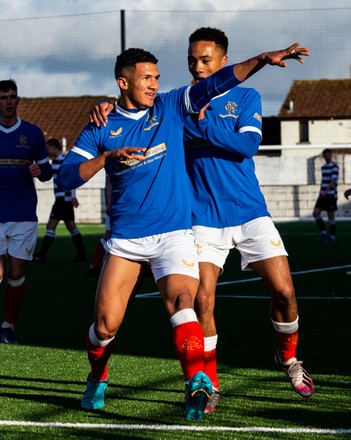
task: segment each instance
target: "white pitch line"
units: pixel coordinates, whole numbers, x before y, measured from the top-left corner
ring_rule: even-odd
[[[326,268],[310,269],[308,270],[291,272],[292,275],[301,275],[311,273],[325,272],[326,271],[342,270],[351,268],[351,265],[345,265],[341,266],[337,266]],[[228,281],[224,282],[218,282],[217,285],[218,286],[237,284],[246,283],[257,281],[261,281],[261,277],[248,278],[250,279]],[[220,298],[257,299],[266,299],[270,297],[256,296],[251,296],[229,295],[216,295],[216,298]],[[325,299],[338,300],[351,299],[351,297],[338,297],[332,296],[330,297],[299,297],[299,300],[304,299]],[[136,298],[156,297],[160,295],[159,291],[154,292],[146,293],[136,295]]]
[[[7,421],[0,421],[0,426],[11,426],[34,427],[66,428],[75,429],[94,429],[125,430],[137,430],[160,431],[200,431],[245,432],[293,433],[312,434],[329,434],[334,435],[351,434],[351,429],[331,429],[309,428],[280,428],[258,427],[235,427],[213,426],[208,427],[204,426],[169,425],[145,424],[119,424],[75,423],[45,422]]]
[[[310,269],[308,270],[291,272],[292,275],[299,275],[311,273],[316,273],[321,272],[338,270],[351,268],[351,265],[345,265],[341,266],[338,266],[326,268]],[[254,277],[256,278],[252,278],[243,280],[230,281],[226,282],[221,282],[217,283],[218,287],[220,285],[226,285],[233,284],[244,283],[261,280],[261,278],[259,277]]]

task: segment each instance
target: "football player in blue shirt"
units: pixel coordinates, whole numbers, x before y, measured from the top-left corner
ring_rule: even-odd
[[[17,116],[17,110],[20,100],[18,96],[16,83],[12,80],[1,80],[0,85],[0,204],[0,282],[2,281],[7,263],[7,289],[5,293],[5,314],[4,321],[1,326],[1,343],[16,344],[14,329],[25,295],[26,286],[25,271],[26,262],[31,260],[36,245],[38,220],[36,212],[37,196],[33,179],[38,178],[41,182],[51,179],[53,173],[47,156],[45,138],[40,128],[23,120]]]
[[[297,43],[284,50],[265,53],[239,64],[221,69],[218,73],[191,87],[186,86],[168,93],[158,94],[159,73],[157,69],[157,59],[151,54],[141,49],[128,49],[118,56],[115,68],[115,76],[121,95],[106,125],[99,128],[92,124],[87,125],[59,170],[59,184],[68,189],[82,185],[104,167],[109,176],[113,190],[113,200],[111,208],[111,236],[106,245],[108,255],[101,273],[97,291],[95,321],[89,331],[87,343],[91,371],[81,405],[85,409],[98,409],[104,407],[104,396],[107,385],[107,361],[113,349],[115,336],[124,317],[127,305],[140,280],[144,263],[149,263],[173,327],[173,343],[183,370],[186,387],[185,397],[186,417],[192,420],[201,420],[208,399],[212,393],[212,383],[204,371],[204,344],[203,333],[194,310],[194,301],[198,285],[198,264],[193,235],[191,213],[192,192],[185,167],[183,140],[184,121],[189,114],[197,113],[214,97],[232,88],[267,64],[285,66],[285,59],[310,54]]]
[[[281,238],[270,216],[256,176],[253,157],[258,150],[262,135],[262,112],[260,96],[256,90],[250,88],[237,87],[211,100],[210,104],[201,110],[197,119],[187,117],[184,133],[187,171],[192,184],[194,197],[192,209],[193,229],[198,248],[200,282],[196,300],[199,320],[205,335],[205,371],[213,383],[213,393],[207,404],[205,412],[213,411],[220,397],[219,383],[216,370],[216,356],[217,334],[214,315],[216,284],[230,250],[235,248],[241,253],[241,270],[253,270],[258,273],[268,288],[271,295],[270,314],[278,343],[275,360],[286,374],[296,392],[305,397],[312,395],[314,390],[313,382],[296,357],[298,337],[298,308],[286,252]],[[214,28],[200,28],[189,37],[188,66],[196,84],[226,66],[228,39],[222,31]]]

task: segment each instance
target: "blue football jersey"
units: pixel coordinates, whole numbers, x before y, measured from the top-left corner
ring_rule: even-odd
[[[144,161],[133,160],[107,163],[105,169],[110,179],[113,190],[113,198],[110,215],[111,219],[112,237],[121,238],[138,238],[176,230],[191,228],[191,191],[189,179],[186,172],[183,143],[183,127],[185,118],[190,110],[187,96],[188,86],[163,94],[157,95],[152,108],[141,110],[127,110],[116,105],[115,110],[109,116],[107,126],[98,128],[91,123],[84,129],[61,167],[60,172],[68,165],[83,158],[86,160],[97,156],[105,151],[127,146],[147,148]]]
[[[37,221],[36,207],[37,205],[37,195],[33,179],[30,174],[28,167],[29,162],[36,163],[40,166],[42,173],[40,180],[49,180],[52,176],[52,170],[47,155],[45,138],[40,128],[18,118],[17,123],[13,126],[8,128],[0,125],[0,203],[1,207],[0,212],[0,223],[11,222]]]
[[[262,134],[262,113],[260,97],[256,90],[248,88],[236,87],[227,92],[212,99],[205,113],[205,119],[197,122],[197,117],[188,116],[186,120],[184,136],[187,170],[193,188],[192,217],[193,225],[197,225],[220,228],[240,225],[256,218],[269,215],[264,197],[260,189],[258,180],[255,174],[255,166],[253,158],[258,149]]]

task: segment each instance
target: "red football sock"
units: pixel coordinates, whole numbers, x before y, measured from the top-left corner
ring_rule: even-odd
[[[9,323],[14,324],[16,323],[22,304],[24,300],[26,288],[26,282],[18,286],[13,287],[8,284],[7,289],[5,295],[5,315],[4,320]]]
[[[98,381],[103,381],[107,379],[108,375],[108,360],[110,357],[115,345],[115,338],[112,339],[110,343],[102,347],[93,345],[90,340],[89,335],[87,336],[86,346],[88,355],[88,359],[91,365],[91,378]]]
[[[219,382],[217,374],[216,348],[212,350],[204,352],[204,372],[208,375],[211,380],[212,384],[214,388],[219,389]]]
[[[93,257],[91,261],[90,266],[94,268],[99,268],[101,264],[106,253],[106,252],[101,242],[100,240],[96,246]]]
[[[204,371],[204,336],[200,325],[197,320],[178,325],[173,328],[173,345],[181,365],[183,372],[185,381],[189,381],[196,372]]]
[[[298,340],[298,331],[291,334],[282,333],[276,331],[276,335],[278,342],[278,350],[280,357],[281,362],[286,362],[292,358],[296,358],[296,352]]]

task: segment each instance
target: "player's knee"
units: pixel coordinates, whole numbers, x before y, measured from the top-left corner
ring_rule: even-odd
[[[7,280],[9,286],[14,287],[19,287],[25,283],[25,276],[23,276],[17,279],[11,278],[8,277]]]
[[[281,288],[275,291],[274,294],[276,301],[282,304],[286,304],[288,305],[296,302],[294,287],[292,285],[288,284],[287,285],[281,286]]]
[[[98,346],[102,346],[102,343],[104,346],[105,341],[109,341],[115,337],[116,331],[114,334],[110,333],[106,330],[106,328],[92,324],[89,330],[89,338],[93,345]]]
[[[213,295],[208,291],[204,289],[202,289],[198,291],[195,302],[197,309],[198,310],[200,314],[212,314],[214,310],[214,295]]]
[[[117,331],[117,328],[110,326],[105,325],[105,323],[100,323],[102,324],[95,324],[94,331],[96,335],[97,338],[101,341],[107,340],[112,338],[116,335]]]

